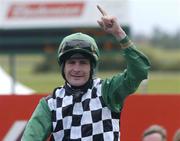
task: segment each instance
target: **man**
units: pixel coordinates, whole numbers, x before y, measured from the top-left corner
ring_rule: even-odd
[[[173,140],[174,141],[180,141],[180,129],[179,129],[174,133]]]
[[[27,125],[22,139],[23,141],[36,140],[46,140],[51,133],[51,139],[57,141],[67,141],[71,140],[78,141],[120,141],[120,127],[119,129],[120,113],[123,106],[123,102],[125,98],[136,90],[142,80],[147,78],[148,70],[150,66],[146,57],[140,52],[136,50],[134,46],[120,26],[116,18],[107,14],[100,6],[97,7],[102,14],[102,18],[98,22],[101,27],[108,33],[111,33],[117,40],[120,44],[118,48],[122,51],[124,57],[126,58],[128,67],[122,74],[118,74],[109,79],[101,80],[100,78],[96,78],[95,75],[99,59],[99,51],[96,43],[94,39],[86,34],[80,33],[72,34],[64,38],[60,45],[58,52],[58,62],[61,67],[61,72],[65,82],[64,86],[56,88],[52,94],[46,98],[42,98]]]
[[[143,135],[142,139],[143,137],[142,141],[166,141],[167,139],[167,134],[166,129],[161,126],[157,125],[152,125],[144,131]]]

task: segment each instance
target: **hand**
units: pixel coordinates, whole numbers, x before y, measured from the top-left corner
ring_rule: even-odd
[[[98,4],[97,6],[98,10],[100,11],[102,15],[101,20],[99,20],[97,21],[101,28],[108,33],[110,33],[115,36],[117,40],[123,40],[121,39],[125,38],[126,34],[123,30],[118,23],[118,21],[116,17],[108,15],[106,11],[101,7]]]

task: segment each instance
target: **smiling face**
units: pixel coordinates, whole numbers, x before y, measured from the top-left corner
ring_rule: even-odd
[[[90,60],[79,54],[75,54],[65,61],[64,71],[65,77],[68,82],[70,85],[78,87],[83,85],[89,80],[90,76],[90,68],[91,70]]]

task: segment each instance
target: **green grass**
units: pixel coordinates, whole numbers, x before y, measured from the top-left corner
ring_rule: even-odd
[[[148,93],[162,93],[167,94],[171,93],[172,95],[172,93],[176,94],[179,93],[180,95],[180,72],[152,72],[154,73],[150,73],[149,77],[148,88]]]
[[[141,85],[137,91],[136,93],[140,93],[157,94],[180,94],[180,73],[174,73],[176,74],[169,72],[151,72],[149,76],[149,79],[147,84],[145,85]],[[34,89],[39,93],[50,93],[55,87],[63,85],[63,80],[59,72],[56,73],[47,73],[43,74],[23,73],[23,76],[19,77],[20,78],[19,81],[30,87]],[[99,72],[97,76],[102,78],[111,77],[112,75],[118,73],[116,72]]]
[[[34,66],[43,61],[43,56],[34,54],[35,55],[30,54],[32,55],[18,55],[16,58],[16,72],[17,74],[16,79],[20,82],[29,87],[33,89],[38,93],[44,94],[45,93],[51,93],[55,87],[63,85],[63,80],[61,76],[60,72],[42,73],[35,73],[34,70]],[[148,83],[144,87],[140,86],[136,93],[161,94],[180,94],[180,72],[175,72],[177,73],[171,72],[150,72]],[[1,53],[0,58],[0,66],[8,72],[10,72],[9,59],[10,58],[6,55],[2,55]],[[102,78],[110,77],[113,75],[117,73],[118,72],[111,71],[113,72],[100,72],[96,75]]]

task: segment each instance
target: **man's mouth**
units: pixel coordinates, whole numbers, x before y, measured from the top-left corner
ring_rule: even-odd
[[[82,75],[72,75],[70,76],[78,78],[83,77]]]

